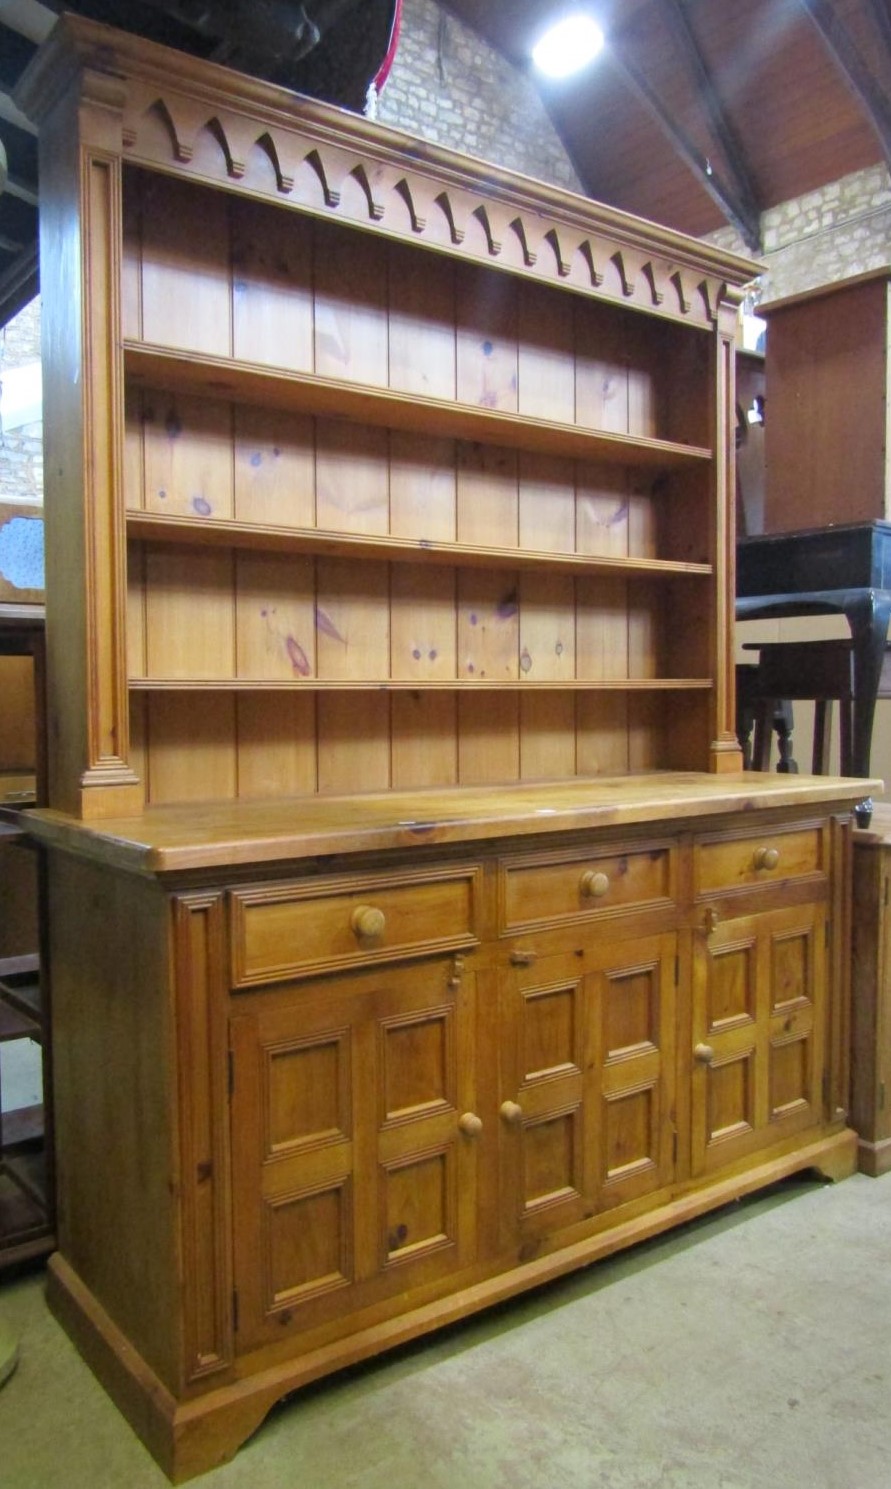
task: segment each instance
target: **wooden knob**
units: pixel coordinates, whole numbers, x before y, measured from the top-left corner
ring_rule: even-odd
[[[776,868],[779,862],[779,852],[776,848],[770,847],[759,847],[754,854],[754,866],[757,871],[762,869],[770,871]]]
[[[693,1052],[694,1060],[698,1063],[705,1065],[710,1065],[714,1057],[714,1048],[705,1043],[698,1043],[694,1048]]]
[[[588,870],[581,875],[580,888],[582,895],[586,897],[597,898],[604,896],[610,888],[610,882],[608,876],[601,871]]]
[[[512,1125],[518,1125],[522,1118],[523,1113],[522,1108],[519,1104],[511,1100],[507,1100],[500,1106],[500,1114],[504,1121]]]
[[[482,1131],[483,1127],[483,1123],[480,1117],[476,1114],[472,1112],[466,1112],[459,1118],[458,1125],[460,1131],[469,1137],[477,1137]]]
[[[383,911],[376,907],[367,905],[360,905],[353,910],[350,920],[350,925],[357,938],[363,941],[372,941],[381,939],[385,929],[386,921]]]

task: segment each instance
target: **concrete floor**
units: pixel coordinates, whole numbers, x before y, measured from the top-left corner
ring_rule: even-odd
[[[858,1175],[835,1187],[800,1177],[448,1331],[304,1392],[277,1408],[232,1462],[193,1482],[215,1489],[595,1489],[891,1489],[891,1173],[878,1181]],[[20,1364],[0,1393],[0,1486],[4,1489],[162,1489],[167,1482],[46,1311],[40,1272],[0,1282],[0,1314],[20,1334]]]

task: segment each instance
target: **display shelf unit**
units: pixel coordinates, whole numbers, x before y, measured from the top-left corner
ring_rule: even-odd
[[[223,74],[196,95],[190,67],[156,72],[149,53],[118,42],[120,120],[92,153],[73,136],[47,166],[46,237],[67,233],[72,209],[94,311],[60,323],[46,397],[59,400],[59,427],[82,427],[94,482],[55,523],[49,550],[83,546],[90,604],[72,594],[55,637],[53,676],[85,675],[78,708],[60,701],[52,799],[85,819],[174,801],[354,790],[357,767],[343,735],[353,722],[353,690],[367,686],[365,789],[423,789],[656,768],[736,769],[727,633],[731,511],[733,342],[738,289],[754,266],[574,197],[412,142],[337,112],[254,90],[248,106]],[[75,406],[67,379],[72,359],[90,370],[86,405]],[[64,261],[51,256],[47,271],[51,307],[67,292]],[[22,96],[51,132],[55,93],[39,100],[27,81]],[[109,70],[84,61],[84,87],[111,88]],[[194,771],[196,731],[220,769]]]
[[[217,728],[233,790],[256,789],[257,770],[240,741],[256,739],[273,695],[294,694],[288,728],[302,743],[299,777],[278,780],[278,791],[347,789],[356,767],[340,744],[342,713],[334,699],[360,689],[379,696],[368,718],[367,786],[400,789],[582,772],[591,769],[662,763],[709,769],[719,657],[714,632],[717,530],[712,514],[718,432],[707,419],[716,371],[710,340],[684,324],[647,320],[617,304],[554,296],[485,265],[377,239],[310,216],[298,228],[265,205],[192,186],[189,206],[214,228],[214,274],[184,227],[182,185],[135,170],[124,174],[123,305],[128,543],[130,734],[152,804],[193,789],[152,762],[156,740],[167,758],[172,727],[190,735],[205,692],[239,694],[240,708],[218,701]],[[437,749],[400,751],[399,739],[422,732],[439,740]],[[511,734],[514,762],[474,740]],[[565,746],[554,752],[551,709],[560,710]],[[178,724],[158,695],[178,692]]]
[[[741,289],[757,266],[670,231],[84,20],[64,17],[23,79],[18,101],[40,126],[51,759],[49,805],[31,819],[47,858],[61,1228],[49,1280],[53,1307],[169,1475],[182,1480],[230,1456],[276,1400],[307,1381],[517,1293],[800,1168],[849,1173],[857,1141],[846,1124],[850,809],[868,783],[743,774],[732,714],[734,337]]]

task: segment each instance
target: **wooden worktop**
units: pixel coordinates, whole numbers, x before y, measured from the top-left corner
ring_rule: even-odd
[[[161,874],[299,859],[323,855],[401,849],[411,846],[449,844],[540,833],[605,828],[738,812],[747,813],[805,804],[853,803],[882,789],[879,781],[757,773],[725,774],[650,772],[636,776],[619,775],[557,782],[531,782],[499,787],[467,787],[415,792],[194,804],[148,809],[142,816],[86,823],[47,808],[27,813],[27,827],[43,844],[136,872]]]

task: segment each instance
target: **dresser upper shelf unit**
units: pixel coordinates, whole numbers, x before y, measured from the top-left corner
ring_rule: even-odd
[[[49,247],[42,262],[47,333],[56,350],[46,372],[46,419],[68,450],[47,462],[51,676],[69,679],[57,702],[51,802],[85,819],[171,803],[344,794],[355,781],[372,790],[456,789],[656,770],[731,771],[739,766],[727,635],[734,531],[732,409],[737,308],[754,263],[576,196],[470,160],[213,66],[74,20],[43,50],[20,99],[41,130],[46,245],[73,234],[90,290],[75,306],[61,253]]]

